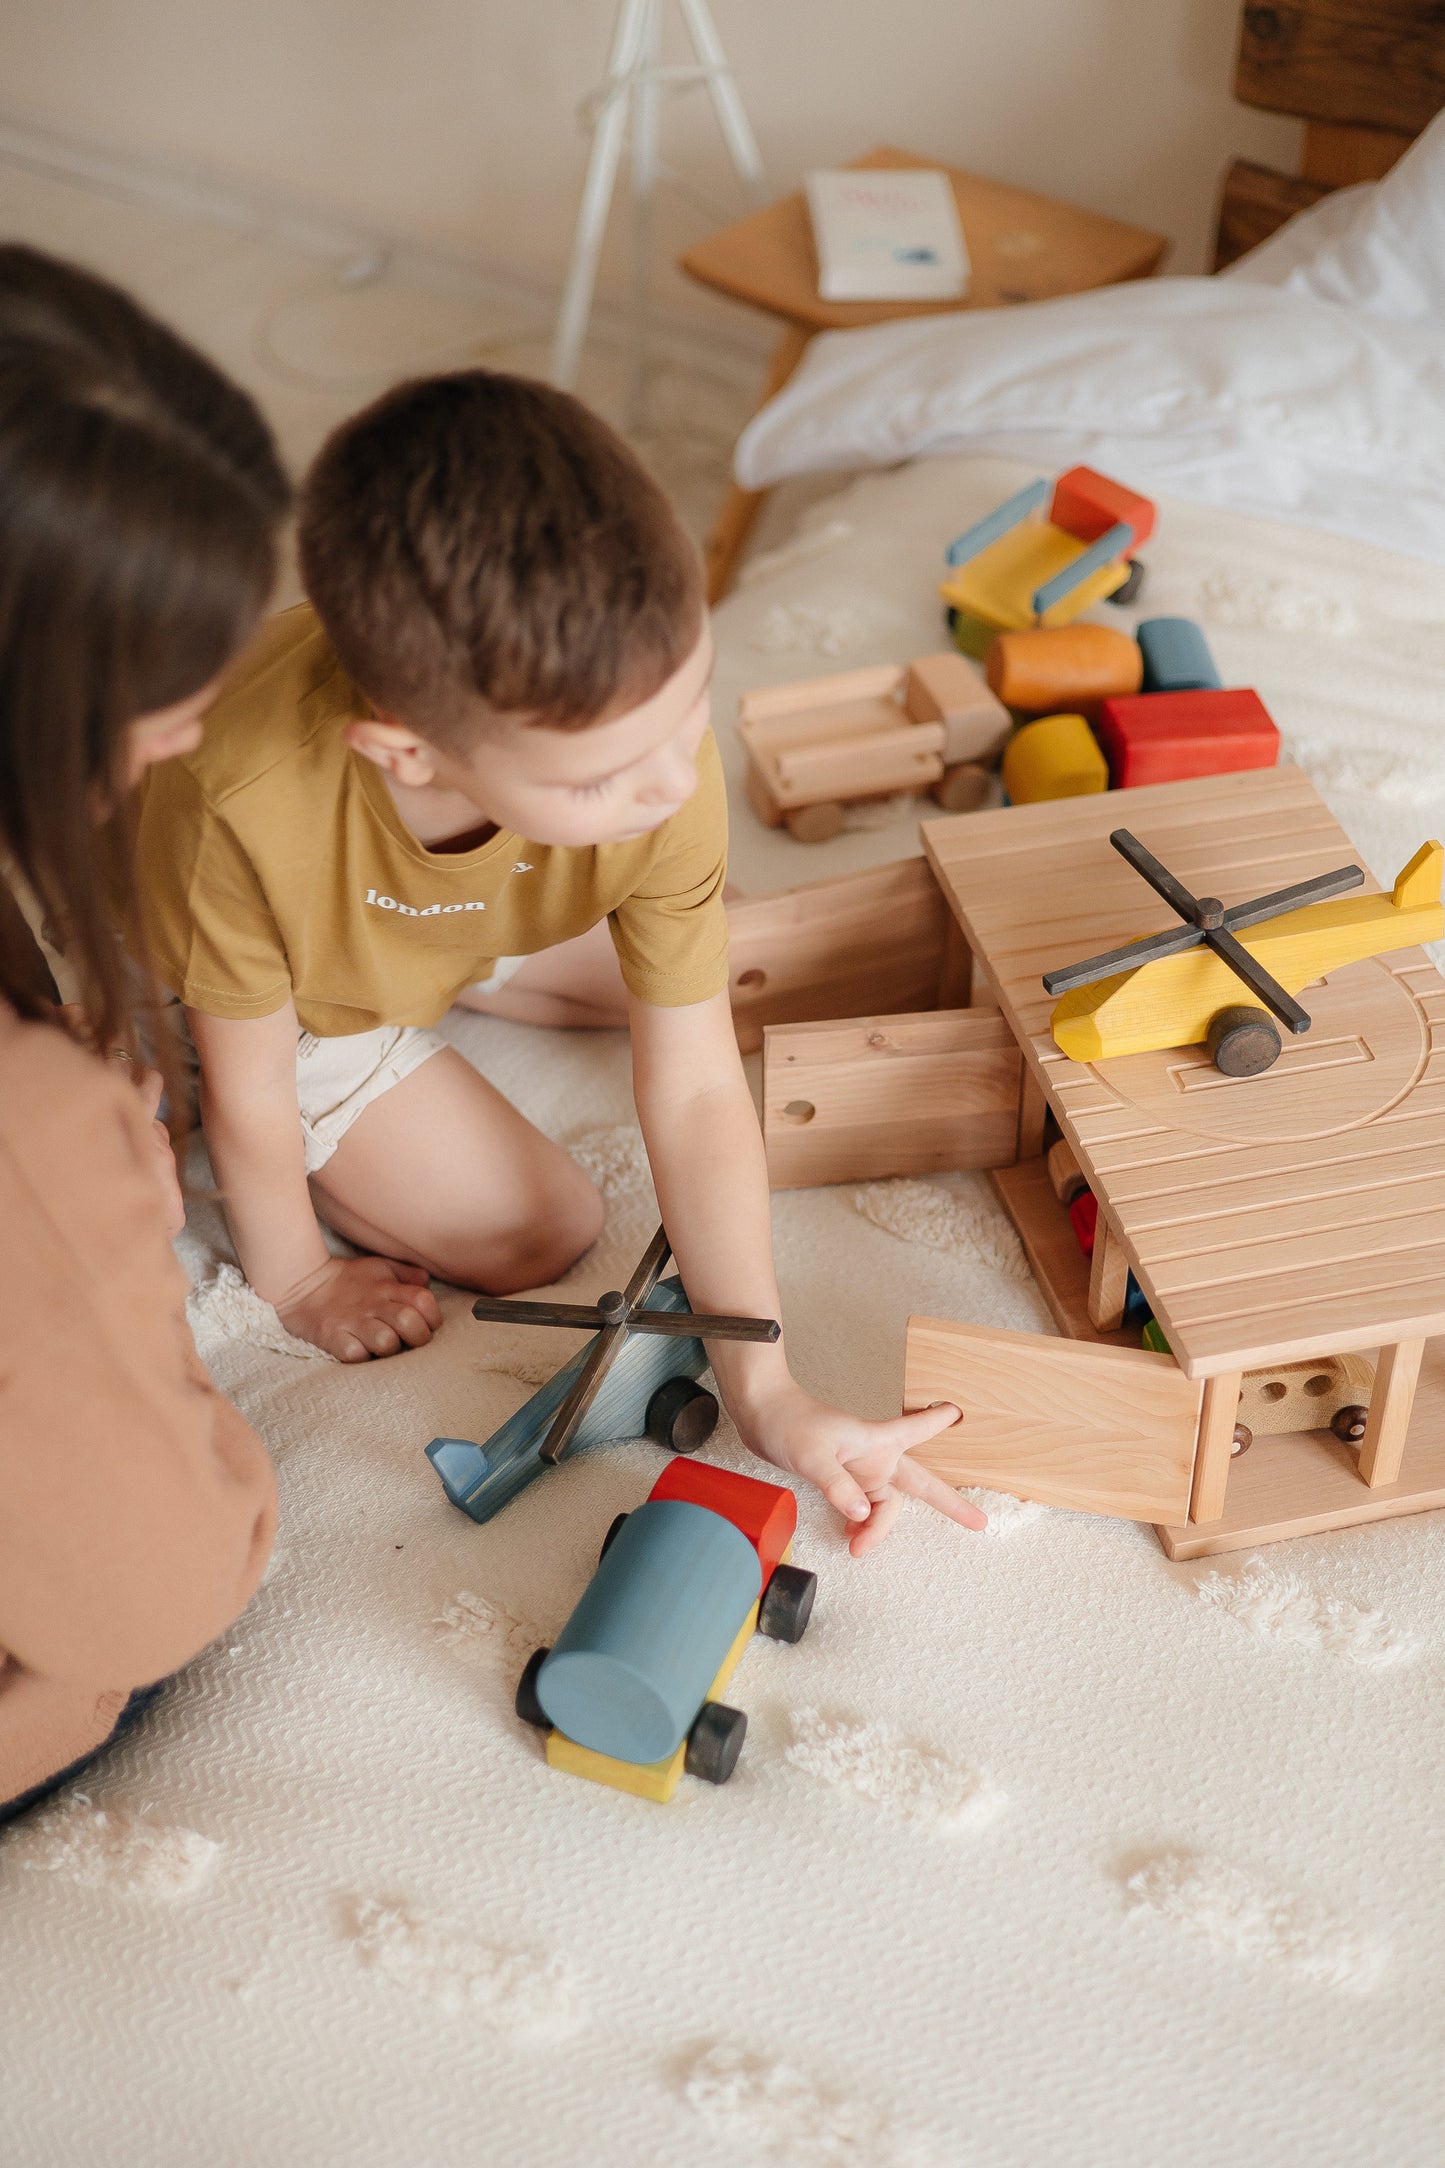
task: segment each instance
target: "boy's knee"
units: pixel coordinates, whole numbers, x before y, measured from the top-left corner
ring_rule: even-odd
[[[489,1293],[508,1294],[548,1285],[564,1276],[597,1240],[605,1223],[605,1207],[600,1193],[580,1169],[574,1166],[526,1223],[498,1238],[479,1281]]]

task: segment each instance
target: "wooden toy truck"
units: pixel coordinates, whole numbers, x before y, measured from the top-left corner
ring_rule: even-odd
[[[754,1631],[794,1644],[802,1638],[812,1612],[817,1577],[789,1563],[797,1507],[792,1490],[682,1457],[670,1461],[641,1508],[615,1518],[604,1539],[597,1571],[552,1648],[536,1650],[524,1670],[515,1696],[518,1716],[546,1733],[549,1765],[661,1803],[671,1799],[684,1773],[723,1784],[735,1769],[747,1729],[746,1715],[720,1699]]]
[[[748,754],[746,785],[750,805],[768,827],[785,826],[799,841],[823,842],[840,832],[848,803],[925,790],[946,810],[963,812],[980,803],[988,788],[988,771],[1009,736],[1009,714],[972,665],[955,652],[921,657],[908,666],[883,665],[789,685],[762,688],[742,696],[738,729]]]
[[[1193,1558],[1445,1505],[1445,980],[1416,946],[1379,955],[1397,901],[1366,880],[1360,898],[1316,908],[1353,917],[1367,896],[1379,924],[1352,954],[1324,954],[1305,993],[1313,1023],[1262,1076],[1221,1075],[1203,1046],[1158,1046],[1114,1057],[1072,1058],[1054,1042],[1043,972],[1139,934],[1140,877],[1109,845],[1118,801],[1083,797],[924,823],[926,857],[732,906],[732,988],[740,1043],[763,1048],[763,1120],[770,1175],[776,1188],[988,1168],[1062,1336],[1056,1339],[922,1317],[910,1321],[905,1364],[906,1405],[953,1400],[966,1418],[916,1456],[944,1479],[1153,1522],[1170,1557]],[[1130,822],[1182,883],[1233,904],[1332,871],[1351,848],[1306,777],[1288,766],[1143,787],[1130,795]],[[1084,1259],[1042,1155],[1059,1136],[1098,1202],[1093,1255]],[[1122,1322],[1129,1276],[1136,1276],[1171,1353],[1148,1351]],[[1299,1422],[1314,1402],[1348,1433]],[[1250,1452],[1233,1452],[1241,1420],[1255,1433]]]

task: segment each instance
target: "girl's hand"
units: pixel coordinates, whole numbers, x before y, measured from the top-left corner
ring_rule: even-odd
[[[330,1258],[274,1304],[286,1329],[346,1363],[397,1354],[403,1346],[424,1347],[442,1322],[439,1306],[429,1289],[427,1272],[422,1267],[368,1254],[352,1259]]]
[[[907,1497],[917,1498],[958,1525],[978,1531],[987,1525],[985,1514],[907,1457],[907,1453],[962,1419],[953,1405],[941,1405],[880,1422],[853,1417],[810,1395],[790,1377],[736,1418],[744,1443],[762,1458],[813,1483],[852,1525],[848,1549],[860,1558],[886,1535]]]
[[[152,1119],[152,1131],[156,1154],[156,1174],[163,1194],[167,1239],[174,1241],[185,1226],[186,1207],[169,1132],[157,1115],[164,1082],[157,1071],[145,1071],[140,1074],[138,1085],[145,1106]]]

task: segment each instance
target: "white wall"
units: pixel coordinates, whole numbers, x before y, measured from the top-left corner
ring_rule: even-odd
[[[0,98],[10,117],[224,181],[262,187],[388,233],[531,276],[561,277],[586,156],[574,107],[604,70],[613,0],[8,0],[0,14]],[[1238,13],[1234,0],[713,0],[774,183],[886,140],[1170,232],[1176,271],[1204,267],[1218,179],[1229,156],[1241,153],[1293,168],[1300,135],[1295,124],[1239,108],[1228,94]],[[687,177],[731,207],[728,170],[706,107],[693,95],[668,116],[664,146]],[[674,201],[659,220],[658,248],[670,255],[712,223],[694,207]],[[615,289],[624,274],[620,249],[610,249],[604,280]],[[680,279],[667,298],[688,298]]]

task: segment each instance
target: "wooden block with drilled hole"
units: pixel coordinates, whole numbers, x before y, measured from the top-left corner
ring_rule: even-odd
[[[1188,1507],[1202,1388],[1184,1377],[1172,1358],[1129,1348],[1095,1345],[923,1317],[909,1318],[906,1343],[904,1405],[907,1411],[946,1401],[959,1407],[964,1420],[912,1452],[911,1458],[949,1484],[985,1486],[1042,1502],[1137,1519],[1184,1518]]]
[[[904,705],[912,720],[921,723],[941,722],[945,728],[944,759],[948,767],[963,762],[987,764],[998,758],[1012,727],[1006,707],[991,689],[979,667],[956,651],[918,658],[909,667],[903,695]]]
[[[727,908],[730,937],[730,991],[738,1040],[745,1052],[760,1048],[765,1025],[852,1017],[888,1011],[916,1012],[936,1007],[946,953],[947,908],[924,859],[914,858],[765,896],[735,900]]]
[[[1280,1364],[1244,1374],[1236,1420],[1249,1428],[1255,1438],[1328,1427],[1336,1415],[1348,1406],[1369,1406],[1375,1378],[1375,1364],[1365,1355],[1345,1354]]]
[[[764,1034],[763,1129],[771,1187],[780,1189],[1003,1165],[1015,1157],[1021,1059],[1012,1035],[995,1011],[956,1010],[917,1015],[879,1015],[851,1021],[771,1027]]]

